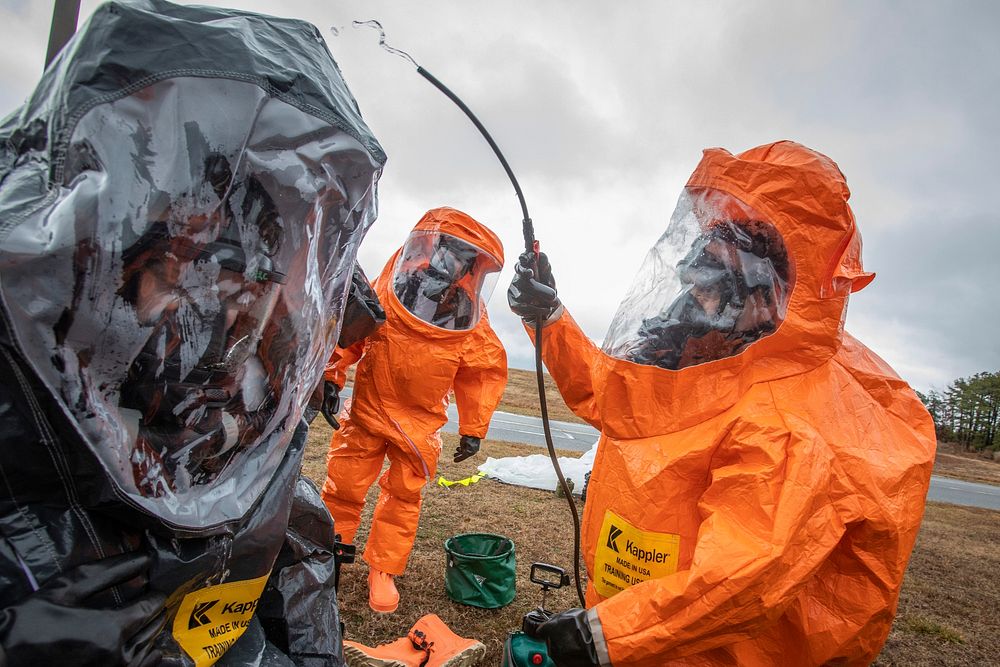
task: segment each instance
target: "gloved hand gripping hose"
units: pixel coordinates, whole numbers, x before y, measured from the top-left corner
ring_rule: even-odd
[[[462,110],[480,132],[492,149],[506,172],[514,188],[522,210],[522,228],[526,252],[534,253],[536,260],[535,270],[537,275],[537,257],[539,247],[534,235],[533,226],[522,191],[512,170],[499,148],[487,130],[467,106],[447,87],[429,72],[414,61],[408,54],[386,45],[384,31],[376,21],[355,22],[355,25],[364,25],[380,30],[380,44],[387,50],[407,59],[417,67],[417,72],[444,94]],[[535,322],[535,348],[536,376],[543,427],[547,448],[560,485],[570,506],[574,527],[574,568],[576,588],[581,606],[585,606],[580,569],[580,522],[575,502],[559,465],[552,439],[547,409],[541,353],[543,332],[541,320]]]

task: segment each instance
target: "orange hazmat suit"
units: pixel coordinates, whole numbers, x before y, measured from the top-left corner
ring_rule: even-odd
[[[497,274],[503,263],[503,247],[495,234],[469,216],[450,207],[430,210],[416,225],[406,245],[392,256],[373,286],[386,312],[386,322],[371,337],[335,354],[324,377],[343,387],[347,368],[358,362],[352,400],[330,444],[327,479],[321,492],[344,542],[354,541],[367,490],[379,474],[386,456],[391,464],[379,481],[381,488],[363,558],[371,567],[394,576],[404,572],[416,533],[424,486],[435,474],[442,445],[439,430],[447,421],[448,394],[453,389],[461,434],[483,439],[507,381],[506,352],[488,321],[482,282],[487,273]],[[449,320],[421,319],[427,312],[419,307],[439,305],[421,296],[428,290],[418,282],[441,240],[475,249],[474,268],[448,288],[460,293],[465,314]],[[415,284],[423,290],[418,293],[408,289]]]
[[[703,199],[706,192],[757,213],[781,235],[791,263],[790,295],[779,327],[727,356],[703,363],[680,362],[679,370],[635,363],[613,353],[612,333],[602,352],[565,311],[545,325],[542,344],[545,363],[571,409],[602,432],[584,510],[582,538],[589,577],[587,618],[601,664],[659,667],[663,665],[867,665],[876,657],[890,630],[903,577],[922,516],[935,450],[934,424],[915,394],[882,359],[843,330],[849,293],[865,287],[874,276],[861,270],[861,241],[848,203],[849,191],[843,174],[831,159],[792,142],[777,142],[735,156],[722,149],[708,149],[687,185],[688,196]]]

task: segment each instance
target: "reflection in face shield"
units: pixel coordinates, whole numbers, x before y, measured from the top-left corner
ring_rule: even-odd
[[[137,507],[176,526],[199,530],[243,517],[257,501],[285,457],[305,405],[336,340],[357,247],[374,218],[379,149],[350,106],[350,98],[319,100],[319,115],[274,97],[252,81],[174,74],[138,90],[96,98],[72,117],[69,135],[60,139],[66,162],[49,199],[0,236],[0,289],[13,335],[41,380],[49,387],[115,489]],[[0,204],[9,215],[18,203],[9,198]]]
[[[440,303],[450,297],[449,290],[456,295],[461,291],[454,286],[464,277],[470,273],[475,263],[477,253],[475,248],[451,237],[443,236],[437,242],[424,273],[424,277],[421,287],[423,295],[430,300]]]
[[[437,327],[453,330],[470,330],[478,322],[483,283],[487,275],[499,271],[499,264],[494,258],[470,244],[457,238],[441,233],[416,232],[412,235],[402,251],[393,282],[394,292],[406,309],[421,319]]]
[[[285,275],[275,269],[273,257],[280,246],[280,220],[271,201],[257,179],[250,177],[240,216],[234,216],[226,199],[214,215],[186,221],[187,235],[170,237],[169,223],[157,223],[123,255],[127,279],[121,296],[134,307],[140,324],[152,328],[148,341],[131,366],[122,387],[121,408],[133,414],[136,443],[132,458],[136,486],[144,493],[157,497],[183,475],[189,486],[211,482],[240,447],[255,441],[264,429],[277,402],[267,377],[281,377],[280,360],[263,358],[263,343],[270,332]],[[231,174],[225,161],[206,160],[206,177],[218,195],[225,196]],[[219,229],[218,236],[205,244],[195,240],[210,234],[212,229]],[[240,221],[250,221],[254,228],[241,235]]]
[[[677,264],[677,274],[684,287],[676,299],[660,314],[642,321],[634,344],[625,353],[630,361],[674,370],[735,355],[757,340],[774,332],[780,322],[778,307],[779,296],[783,296],[789,277],[788,257],[780,238],[771,226],[759,221],[729,221],[713,225],[693,242],[690,252]]]

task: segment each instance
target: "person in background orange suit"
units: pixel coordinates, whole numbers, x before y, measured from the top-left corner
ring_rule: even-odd
[[[442,445],[438,430],[447,422],[448,392],[454,390],[461,440],[453,458],[457,463],[476,454],[505,388],[507,376],[506,352],[489,324],[485,305],[503,263],[503,248],[496,234],[464,213],[447,207],[431,210],[417,223],[403,247],[391,257],[373,287],[386,312],[386,323],[367,339],[335,353],[325,375],[327,392],[324,414],[333,413],[349,367],[358,361],[352,401],[333,436],[328,457],[328,477],[321,492],[344,542],[353,542],[367,493],[388,456],[390,465],[379,481],[381,489],[363,557],[369,565],[369,602],[374,611],[394,612],[400,599],[392,577],[403,573],[416,535],[423,487],[434,476]]]
[[[849,294],[865,287],[875,276],[862,270],[860,237],[849,205],[846,180],[832,159],[787,140],[734,155],[722,149],[708,149],[684,190],[667,231],[650,252],[611,325],[602,350],[589,340],[559,302],[547,257],[523,256],[508,296],[512,309],[530,324],[543,320],[542,357],[571,409],[603,432],[588,489],[582,534],[588,576],[587,608],[563,611],[537,627],[556,665],[868,665],[878,654],[891,628],[903,576],[921,521],[935,450],[933,421],[911,388],[882,360],[843,329]]]

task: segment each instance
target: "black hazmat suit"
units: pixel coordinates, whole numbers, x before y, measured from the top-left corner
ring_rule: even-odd
[[[386,157],[362,117],[317,29],[306,23],[223,9],[178,6],[159,0],[137,0],[101,6],[49,66],[32,96],[0,125],[0,647],[0,664],[46,663],[63,657],[78,664],[138,663],[158,656],[164,665],[342,665],[341,632],[334,588],[334,525],[314,486],[299,475],[307,428],[302,417],[341,328],[358,246],[376,214],[376,184]],[[139,598],[149,607],[141,641],[123,653],[100,653],[94,645],[112,642],[88,624]],[[103,588],[70,614],[45,622],[45,610],[77,604],[66,592],[80,586],[119,554],[144,554],[140,576],[109,576],[115,585]]]

